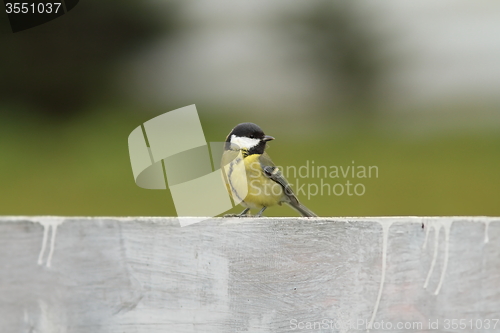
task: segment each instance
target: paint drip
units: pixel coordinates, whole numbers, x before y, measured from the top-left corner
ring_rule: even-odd
[[[367,331],[368,333],[372,326],[377,313],[381,298],[384,284],[385,280],[386,270],[387,248],[388,244],[388,237],[389,229],[395,221],[379,221],[382,227],[382,234],[383,238],[382,247],[382,272],[381,277],[378,294],[370,322],[369,322]]]
[[[488,236],[489,229],[489,225],[491,221],[490,220],[486,220],[488,221],[485,221],[485,230],[484,243],[488,243],[489,241],[489,234]]]
[[[441,229],[445,230],[444,231],[445,241],[445,249],[443,265],[438,285],[433,295],[438,295],[443,284],[445,275],[447,269],[449,258],[449,248],[450,230],[454,220],[431,220],[423,224],[427,225],[425,241],[424,240],[423,249],[425,249],[427,245],[428,240],[428,236],[431,228],[434,229],[434,248],[432,261],[423,287],[425,290],[428,286],[431,277],[434,270],[437,259],[439,244],[439,238]]]
[[[43,259],[47,246],[49,229],[51,229],[50,249],[46,261],[46,267],[51,267],[51,263],[54,251],[55,246],[55,242],[57,231],[57,227],[62,224],[65,220],[58,218],[54,218],[49,217],[45,218],[40,218],[35,221],[39,223],[43,226],[44,234],[43,232],[42,246],[39,254],[38,261],[38,265],[43,265]]]

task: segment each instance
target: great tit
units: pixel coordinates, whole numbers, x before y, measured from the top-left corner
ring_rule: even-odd
[[[267,142],[275,138],[265,134],[259,126],[253,123],[241,123],[232,129],[226,139],[221,164],[225,174],[226,185],[230,195],[237,199],[245,209],[239,216],[244,216],[251,209],[260,209],[256,216],[261,216],[267,207],[286,203],[306,217],[316,217],[317,215],[300,203],[281,171],[274,164],[265,150]]]

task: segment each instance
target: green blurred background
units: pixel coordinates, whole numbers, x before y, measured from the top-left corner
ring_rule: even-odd
[[[14,34],[9,33],[5,16],[0,23],[5,32],[0,35],[0,215],[175,216],[175,210],[169,190],[146,190],[134,185],[127,144],[128,134],[142,123],[165,112],[196,103],[207,141],[223,141],[234,125],[248,121],[258,123],[266,133],[275,137],[268,151],[277,165],[301,167],[308,160],[318,165],[347,167],[353,165],[378,166],[378,179],[324,179],[328,183],[362,183],[366,189],[364,196],[332,195],[300,196],[302,202],[321,216],[452,215],[500,215],[499,193],[500,187],[500,48],[499,5],[493,2],[475,4],[464,1],[453,2],[454,7],[427,1],[405,5],[399,1],[369,2],[295,1],[165,1],[83,0],[71,12],[47,24]],[[297,216],[296,212],[286,206],[266,210],[267,216]],[[318,178],[300,180],[319,184]]]

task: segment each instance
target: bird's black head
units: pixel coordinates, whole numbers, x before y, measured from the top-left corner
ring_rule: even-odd
[[[264,134],[263,130],[257,125],[253,123],[242,123],[234,127],[227,137],[226,142],[225,149],[228,150],[233,149],[244,150],[248,155],[255,154],[262,154],[266,147],[266,142],[275,139],[272,137]]]

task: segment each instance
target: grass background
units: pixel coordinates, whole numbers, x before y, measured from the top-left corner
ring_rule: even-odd
[[[267,150],[276,164],[282,166],[293,165],[298,167],[312,160],[317,165],[351,166],[354,160],[356,165],[378,166],[379,178],[363,179],[324,179],[329,184],[350,182],[364,184],[366,191],[363,196],[318,195],[309,199],[303,195],[298,198],[307,206],[321,216],[455,215],[500,215],[498,192],[500,188],[500,133],[493,130],[468,130],[458,127],[453,130],[430,130],[412,125],[414,121],[408,121],[406,126],[388,126],[395,119],[382,117],[364,124],[337,119],[333,116],[267,116],[242,110],[223,113],[202,105],[197,105],[207,141],[223,141],[228,133],[238,122],[251,121],[261,125],[266,133],[276,137]],[[144,122],[169,110],[154,109],[137,112],[137,108],[104,106],[85,113],[74,119],[60,124],[46,121],[42,118],[26,118],[13,113],[4,113],[0,119],[0,215],[130,216],[175,216],[175,210],[169,190],[146,190],[135,185],[128,155],[127,139],[130,132]],[[298,216],[295,211],[286,206],[267,209],[266,216]],[[319,184],[319,177],[299,180]],[[237,213],[243,209],[238,206],[229,212]],[[296,180],[289,176],[292,185]]]

